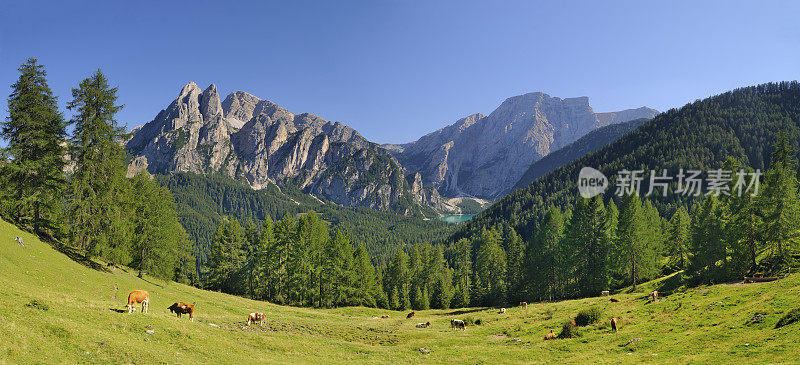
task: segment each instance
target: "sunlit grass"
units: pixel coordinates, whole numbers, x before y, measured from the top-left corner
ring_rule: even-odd
[[[657,287],[658,282],[643,284],[636,293],[612,294],[623,302],[611,304],[606,297],[529,305],[528,309],[510,308],[502,315],[497,309],[419,310],[413,319],[405,320],[405,313],[353,307],[325,310],[285,307],[198,289],[152,278],[140,279],[120,268],[111,274],[85,267],[5,222],[0,224],[0,362],[20,363],[50,362],[130,363],[260,363],[431,362],[468,363],[599,362],[610,363],[659,362],[734,363],[749,362],[797,362],[799,357],[800,322],[775,329],[777,321],[800,304],[800,277],[793,275],[786,279],[764,284],[707,286],[674,293],[655,303],[647,304],[646,293]],[[601,321],[580,329],[577,338],[544,341],[542,337],[552,329],[558,333],[562,324],[581,310],[594,307],[603,308]],[[118,313],[124,307],[128,293],[136,288],[151,291],[151,306],[149,315]],[[175,301],[197,302],[194,324],[187,317],[177,318],[166,309]],[[266,326],[245,327],[248,313],[256,311],[267,313]],[[470,326],[463,332],[450,330],[450,318],[470,319],[483,324]],[[609,318],[618,317],[620,332],[611,334]],[[763,321],[746,325],[756,312],[764,315]],[[27,248],[21,248],[12,239],[23,235]],[[431,321],[431,328],[417,329],[415,323]],[[372,319],[388,313],[389,319]]]

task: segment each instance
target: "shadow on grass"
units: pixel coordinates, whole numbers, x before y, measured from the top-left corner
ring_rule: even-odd
[[[124,309],[113,308],[109,308],[110,311],[113,311],[119,313],[125,313],[128,311]]]
[[[59,242],[54,240],[46,239],[42,238],[42,241],[49,243],[55,249],[64,254],[69,258],[74,261],[92,269],[103,272],[108,273],[112,272],[105,266],[89,258],[87,258],[76,249],[63,244]]]
[[[485,310],[489,308],[475,308],[473,309],[468,309],[452,311],[448,313],[445,314],[447,315],[460,315],[478,312],[484,311]]]

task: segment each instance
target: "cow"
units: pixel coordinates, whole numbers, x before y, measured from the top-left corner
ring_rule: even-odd
[[[248,318],[247,324],[249,327],[251,323],[258,322],[260,323],[260,327],[264,325],[265,314],[256,312],[255,313],[251,313]]]
[[[544,340],[551,340],[556,338],[556,335],[552,329],[551,328],[550,333],[549,333],[545,335]]]
[[[616,317],[612,317],[611,322],[611,327],[614,332],[617,332],[618,330],[618,322]]]
[[[182,312],[183,314],[182,308],[188,305],[188,304],[181,302],[176,302],[167,309],[171,311],[171,312],[177,315],[177,317],[181,317]]]
[[[619,302],[622,300],[615,298],[610,298],[610,302]]]
[[[658,291],[654,291],[650,294],[649,299],[649,300],[656,301],[658,300]]]
[[[379,318],[384,319],[388,319],[389,317],[389,315],[383,315]]]
[[[191,323],[193,321],[193,313],[196,305],[196,301],[190,305],[185,303],[177,302],[172,305],[169,309],[179,317],[183,314],[189,314]]]
[[[601,291],[601,296],[609,296],[610,294],[611,293],[607,290],[603,290],[605,291]]]
[[[506,308],[501,308],[499,313],[502,314],[506,313]]]
[[[427,328],[432,324],[429,322],[425,322],[427,323],[418,323],[416,326],[416,328]]]
[[[520,302],[519,306],[521,306],[527,309],[528,303],[526,302]]]
[[[25,247],[23,241],[22,237],[15,237],[15,239],[14,239],[20,246],[24,248]]]
[[[451,329],[457,329],[466,330],[467,324],[463,320],[455,319],[451,319]]]
[[[150,297],[148,292],[143,290],[135,290],[130,293],[128,299],[128,303],[126,307],[129,313],[135,312],[135,305],[142,302],[142,313],[146,315],[149,307],[149,301]]]
[[[415,312],[414,311],[410,312],[407,316],[407,319],[409,319],[415,316]]]

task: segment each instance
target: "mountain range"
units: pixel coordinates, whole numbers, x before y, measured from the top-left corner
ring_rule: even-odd
[[[393,211],[406,215],[432,216],[438,213],[459,213],[462,206],[486,205],[486,200],[497,199],[511,190],[533,163],[552,152],[599,128],[641,118],[651,118],[659,112],[646,107],[610,113],[595,113],[589,105],[587,97],[561,99],[538,92],[509,98],[488,116],[474,114],[410,143],[398,145],[379,145],[368,140],[351,127],[309,113],[295,114],[277,104],[238,90],[221,99],[214,83],[202,91],[193,81],[184,86],[177,97],[151,121],[132,130],[126,142],[126,149],[132,157],[129,174],[142,170],[155,174],[182,172],[222,175],[245,181],[254,189],[291,185],[319,199],[344,206],[356,206]]]

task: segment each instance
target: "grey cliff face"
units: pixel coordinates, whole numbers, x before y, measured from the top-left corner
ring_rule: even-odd
[[[205,173],[220,173],[236,178],[245,178],[253,188],[260,189],[272,184],[281,185],[291,183],[307,192],[323,196],[336,203],[348,206],[364,206],[379,209],[394,209],[409,213],[414,209],[397,205],[401,200],[421,203],[426,201],[422,195],[414,197],[405,178],[407,172],[389,152],[362,137],[357,131],[339,122],[330,122],[318,116],[307,113],[296,115],[274,103],[241,91],[234,92],[221,101],[214,84],[202,91],[193,83],[189,83],[181,91],[178,97],[152,121],[135,131],[125,147],[134,158],[128,174],[144,169],[152,173],[186,172]]]
[[[594,113],[586,97],[560,99],[538,92],[513,97],[506,100],[488,116],[476,114],[464,118],[449,126],[429,134],[414,142],[393,147],[392,151],[409,171],[421,173],[423,184],[436,187],[441,194],[448,197],[468,196],[493,199],[512,188],[531,164],[549,153],[569,144],[591,131],[603,126],[639,118],[651,118],[659,112],[649,108],[634,109],[611,113]]]

